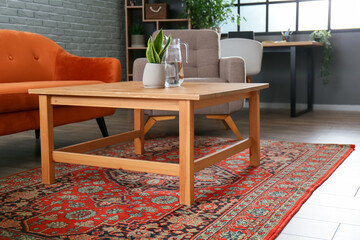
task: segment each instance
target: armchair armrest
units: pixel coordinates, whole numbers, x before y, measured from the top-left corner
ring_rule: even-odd
[[[142,81],[143,77],[143,75],[146,63],[148,63],[148,62],[147,58],[139,58],[135,60],[133,66],[133,81]]]
[[[220,64],[219,62],[220,68],[220,78],[224,78],[227,82],[232,83],[242,83],[246,82],[245,63],[244,59],[240,57],[222,57],[224,58],[220,58]]]
[[[115,58],[96,58],[80,57],[72,55],[64,51],[62,51],[57,54],[55,66],[55,80],[99,80],[105,82],[117,82],[121,81],[121,65],[119,60]]]

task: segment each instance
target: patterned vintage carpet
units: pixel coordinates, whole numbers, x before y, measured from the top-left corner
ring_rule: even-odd
[[[196,205],[189,207],[178,205],[178,178],[161,175],[130,172],[92,167],[63,164],[57,164],[57,183],[49,186],[41,183],[41,169],[36,169],[0,179],[0,239],[68,239],[72,240],[99,239],[275,239],[291,218],[316,188],[329,177],[354,149],[354,145],[329,145],[262,141],[262,155],[261,166],[254,168],[248,167],[248,152],[244,151],[196,174]],[[145,148],[147,152],[143,159],[172,162],[178,160],[178,139],[173,137],[147,140]],[[225,147],[235,140],[211,137],[196,137],[196,158]],[[132,143],[120,145],[98,151],[94,154],[114,156],[134,157]]]

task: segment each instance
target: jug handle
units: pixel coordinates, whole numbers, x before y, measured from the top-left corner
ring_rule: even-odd
[[[185,50],[187,51],[185,51],[186,55],[186,63],[188,63],[188,44],[184,42],[179,43],[182,44],[185,46]]]

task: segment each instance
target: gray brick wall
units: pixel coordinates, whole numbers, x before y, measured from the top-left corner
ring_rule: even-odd
[[[113,57],[118,58],[122,64],[123,81],[125,78],[126,69],[125,32],[125,23],[124,0],[19,0],[0,0],[0,28],[38,33],[53,40],[70,53],[78,56],[91,57]]]

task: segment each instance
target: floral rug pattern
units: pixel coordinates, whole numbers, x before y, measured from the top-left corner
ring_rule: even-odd
[[[41,168],[20,173],[0,180],[0,239],[68,239],[72,240],[109,239],[275,239],[291,218],[311,194],[346,158],[354,149],[354,145],[315,144],[261,141],[261,165],[257,167],[248,167],[248,150],[230,157],[211,167],[202,170],[195,175],[195,204],[190,207],[178,204],[179,177],[67,164],[56,164],[57,182],[52,185],[41,184]],[[169,137],[146,140],[145,153],[140,159],[164,162],[178,162],[178,137]],[[234,143],[233,139],[213,137],[195,137],[195,158],[214,152]],[[91,154],[133,158],[139,158],[133,152],[133,143],[128,143],[97,150]]]

